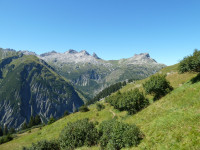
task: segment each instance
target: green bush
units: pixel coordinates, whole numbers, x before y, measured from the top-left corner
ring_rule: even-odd
[[[1,137],[0,138],[0,144],[2,144],[10,141],[14,138],[9,134]]]
[[[154,95],[154,100],[156,100],[162,97],[163,96],[164,96],[168,93],[173,90],[172,86],[170,86],[170,84],[166,79],[166,75],[154,75],[150,77],[150,79],[143,84],[144,89],[146,93],[146,94],[150,94]]]
[[[179,67],[178,69],[180,73],[189,72],[193,71],[194,72],[200,72],[200,50],[199,52],[196,48],[195,51],[194,50],[193,55],[185,57],[184,59],[180,61]]]
[[[10,128],[9,130],[9,134],[13,134],[17,132],[16,131],[14,128]]]
[[[105,107],[103,104],[97,103],[96,104],[96,109],[99,111],[103,110]]]
[[[57,120],[52,116],[51,116],[48,122],[48,126],[49,125],[55,122]]]
[[[73,149],[77,147],[86,146],[91,146],[97,144],[99,136],[94,124],[87,119],[83,119],[72,123],[68,123],[68,124],[62,131],[60,135],[60,145],[62,149]]]
[[[121,94],[123,93],[118,92],[114,95],[110,96],[106,98],[106,102],[108,102],[116,109],[121,110],[119,111],[124,111],[124,110],[129,112],[129,114],[134,114],[141,110],[147,106],[149,105],[149,103],[148,99],[146,99],[143,93],[138,90],[140,89],[135,89],[131,91],[128,91],[128,92]]]
[[[85,112],[89,111],[89,108],[85,105],[81,105],[83,106],[79,107],[79,111],[81,112]]]
[[[60,147],[58,142],[56,141],[49,141],[43,140],[36,143],[33,143],[31,147],[27,148],[29,147],[23,147],[23,150],[60,150]]]
[[[143,136],[138,127],[134,125],[130,125],[120,122],[117,121],[113,119],[114,120],[110,120],[102,122],[99,127],[100,141],[100,145],[102,149],[105,149],[118,150],[124,147],[128,147],[137,146],[142,138],[142,136]]]
[[[63,116],[68,116],[70,114],[67,110],[65,111]]]

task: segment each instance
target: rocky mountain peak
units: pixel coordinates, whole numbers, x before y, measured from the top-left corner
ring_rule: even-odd
[[[149,53],[141,53],[139,54],[135,54],[134,57],[137,58],[137,57],[140,58],[150,58],[150,57]]]
[[[78,53],[76,50],[70,49],[66,52],[72,54]]]
[[[86,50],[82,50],[78,53],[81,53],[85,55],[90,55]]]
[[[126,63],[129,64],[152,64],[157,63],[155,60],[150,57],[149,53],[139,53],[141,54],[136,54],[132,57],[127,59]]]
[[[28,51],[26,50],[22,50],[24,51],[18,51],[24,54],[25,55],[36,55],[34,56],[38,55],[34,52]]]
[[[96,52],[95,54],[94,52],[92,56],[97,59],[101,59],[97,56]]]
[[[58,53],[57,52],[53,50],[50,52],[44,53],[39,56],[43,57],[48,56],[54,54]]]
[[[58,53],[54,50],[53,50],[49,53]]]

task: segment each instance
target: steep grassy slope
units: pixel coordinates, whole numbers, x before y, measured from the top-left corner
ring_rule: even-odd
[[[36,129],[29,133],[28,132],[18,136],[16,139],[6,144],[0,145],[0,149],[4,150],[9,149],[18,149],[25,145],[29,145],[33,142],[43,139],[56,139],[58,136],[61,130],[69,121],[74,121],[83,118],[88,118],[92,121],[101,121],[115,117],[119,120],[132,124],[133,123],[140,127],[145,136],[141,143],[139,144],[137,148],[131,148],[134,149],[156,149],[160,150],[167,149],[200,149],[200,110],[200,103],[199,99],[200,95],[199,91],[200,87],[200,82],[191,82],[191,78],[192,79],[198,75],[193,73],[179,74],[177,72],[177,65],[165,68],[159,72],[162,73],[168,73],[167,78],[173,86],[174,90],[169,94],[157,101],[153,103],[145,109],[134,115],[127,115],[127,112],[120,112],[114,109],[107,104],[105,109],[99,112],[95,109],[95,105],[90,105],[90,111],[85,113],[77,113],[73,114],[61,119],[53,124],[44,127],[40,130]],[[141,84],[147,79],[129,84],[120,90],[123,92],[138,87],[142,88]],[[90,148],[86,147],[78,148],[83,150],[92,149],[99,149],[99,147],[94,147]],[[153,97],[147,96],[151,99]]]

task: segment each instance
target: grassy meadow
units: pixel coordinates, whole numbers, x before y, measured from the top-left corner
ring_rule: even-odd
[[[88,118],[94,122],[101,122],[104,120],[112,119],[114,117],[121,121],[131,124],[136,124],[140,128],[144,135],[144,138],[138,146],[131,149],[141,149],[164,150],[175,150],[179,149],[186,150],[193,149],[191,150],[196,150],[200,149],[200,82],[192,82],[191,80],[198,75],[194,73],[190,73],[180,74],[177,71],[177,64],[163,69],[157,73],[167,74],[167,78],[170,82],[174,89],[173,91],[160,99],[154,102],[152,100],[152,96],[147,95],[151,102],[151,104],[146,108],[134,115],[128,115],[127,112],[121,112],[112,108],[110,105],[102,101],[106,107],[102,111],[97,111],[95,104],[89,106],[90,112],[78,112],[65,117],[60,119],[51,125],[47,125],[41,128],[36,128],[21,134],[17,134],[15,139],[7,143],[0,145],[0,150],[20,150],[24,146],[30,146],[32,142],[36,142],[40,140],[45,139],[49,140],[58,138],[61,131],[66,126],[68,122],[72,122],[84,118]],[[140,88],[142,91],[142,83],[149,79],[145,79],[131,83],[130,83],[121,89],[122,93],[135,88]],[[82,147],[77,150],[86,150],[88,149],[97,150],[101,148],[97,146],[92,147]]]

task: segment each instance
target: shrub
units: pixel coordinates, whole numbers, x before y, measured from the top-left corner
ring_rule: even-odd
[[[196,72],[200,72],[200,50],[199,52],[196,48],[195,51],[194,50],[193,55],[185,57],[184,59],[180,61],[179,67],[178,69],[180,73],[188,72],[192,71]]]
[[[79,107],[79,111],[81,112],[85,112],[89,111],[89,108],[85,105],[81,105],[83,106]]]
[[[150,77],[150,79],[143,84],[144,89],[146,93],[146,94],[150,94],[154,95],[154,100],[156,100],[162,97],[163,96],[164,96],[168,93],[174,89],[170,86],[170,84],[166,79],[166,75],[154,75]]]
[[[48,122],[48,126],[49,125],[55,122],[57,120],[52,116],[51,116]]]
[[[69,112],[67,110],[65,111],[63,116],[68,116],[69,114]]]
[[[68,123],[68,124],[62,131],[60,135],[60,145],[62,149],[73,149],[77,147],[80,147],[84,145],[87,146],[91,146],[97,144],[99,136],[94,124],[87,119],[83,119],[72,123]]]
[[[97,103],[96,104],[96,109],[99,111],[103,110],[105,107],[103,104]]]
[[[60,150],[60,147],[58,142],[56,141],[49,141],[43,140],[36,143],[33,143],[31,147],[27,148],[28,147],[23,147],[23,150]]]
[[[16,133],[15,129],[14,128],[10,128],[9,130],[9,134],[13,134]]]
[[[10,141],[14,138],[9,134],[1,137],[0,138],[0,144],[2,144]]]
[[[121,122],[119,122],[113,119],[114,120],[110,120],[102,122],[99,127],[100,139],[100,145],[102,149],[111,149],[118,150],[124,147],[130,147],[138,145],[140,141],[142,138],[142,134],[137,126],[133,125],[129,125]]]
[[[116,109],[121,110],[119,111],[124,111],[124,110],[129,112],[129,114],[134,114],[141,110],[142,109],[149,105],[149,103],[148,99],[146,99],[143,93],[138,90],[140,89],[135,89],[133,90],[128,92],[121,94],[123,93],[118,92],[114,95],[110,96],[111,97],[106,98],[106,102],[108,102]]]

